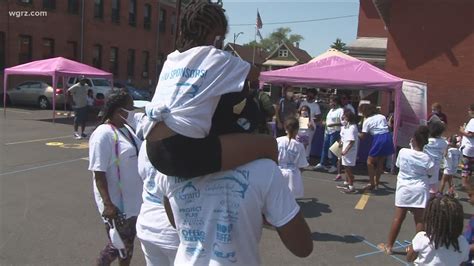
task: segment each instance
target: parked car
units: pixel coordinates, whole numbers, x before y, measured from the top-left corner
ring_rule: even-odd
[[[48,84],[44,82],[38,81],[28,81],[21,83],[14,88],[7,90],[7,103],[14,105],[22,104],[23,105],[33,105],[38,107],[41,109],[46,109],[52,106],[53,98],[53,88]],[[56,88],[56,96],[55,98],[56,108],[59,109],[59,107],[64,105],[65,101],[64,93],[63,88]],[[63,87],[61,85],[57,87]]]
[[[98,100],[102,100],[106,98],[110,93],[112,89],[112,88],[108,80],[103,78],[87,78],[86,76],[87,83],[91,88],[93,92],[93,95],[94,99]],[[74,78],[69,78],[68,83],[67,82],[69,88],[79,82],[78,78],[72,77]]]
[[[149,101],[151,100],[151,96],[150,92],[144,89],[139,89],[134,86],[130,84],[126,84],[119,82],[114,82],[114,88],[125,88],[132,97],[134,101],[135,100]]]

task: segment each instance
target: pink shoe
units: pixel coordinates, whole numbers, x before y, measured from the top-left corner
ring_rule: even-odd
[[[342,179],[342,175],[338,174],[334,180],[335,181],[341,181]]]

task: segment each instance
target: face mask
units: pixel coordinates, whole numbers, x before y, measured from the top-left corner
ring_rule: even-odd
[[[294,95],[294,93],[292,92],[287,92],[286,95],[287,98],[292,98]]]
[[[135,118],[135,113],[134,109],[133,111],[122,108],[121,109],[126,112],[127,112],[127,117],[123,117],[121,116],[129,126],[135,127],[136,123]]]
[[[436,110],[432,110],[432,113],[438,114],[439,112]]]
[[[343,120],[342,119],[341,123],[344,127],[345,126],[348,124],[347,121]]]
[[[309,116],[308,112],[303,112],[300,114],[304,117],[308,117]]]

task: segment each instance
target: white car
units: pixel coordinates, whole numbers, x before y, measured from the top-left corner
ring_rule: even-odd
[[[107,97],[110,93],[112,89],[112,87],[107,79],[101,78],[87,78],[88,77],[84,78],[86,79],[88,84],[91,88],[93,92],[93,98],[97,100],[102,101],[107,98]],[[69,88],[79,82],[78,78],[69,78],[68,83],[67,83]]]

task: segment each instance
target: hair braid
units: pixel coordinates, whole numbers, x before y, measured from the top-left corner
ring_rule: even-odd
[[[208,35],[215,29],[222,29],[227,33],[228,23],[225,15],[225,11],[222,7],[221,2],[214,3],[207,0],[192,0],[185,8],[180,19],[179,36],[177,44],[179,51],[184,51],[196,46],[205,45]]]
[[[102,111],[103,111],[103,116],[100,124],[104,124],[107,120],[111,118],[114,112],[119,108],[126,106],[127,102],[131,97],[125,89],[114,89],[110,95],[108,96],[105,104]]]
[[[455,250],[456,251],[460,252],[458,237],[462,234],[463,226],[463,208],[459,201],[452,197],[446,195],[441,197],[436,197],[431,199],[428,206],[425,211],[425,230],[431,244],[434,244],[436,250],[437,249],[442,246],[448,248],[452,245]]]

